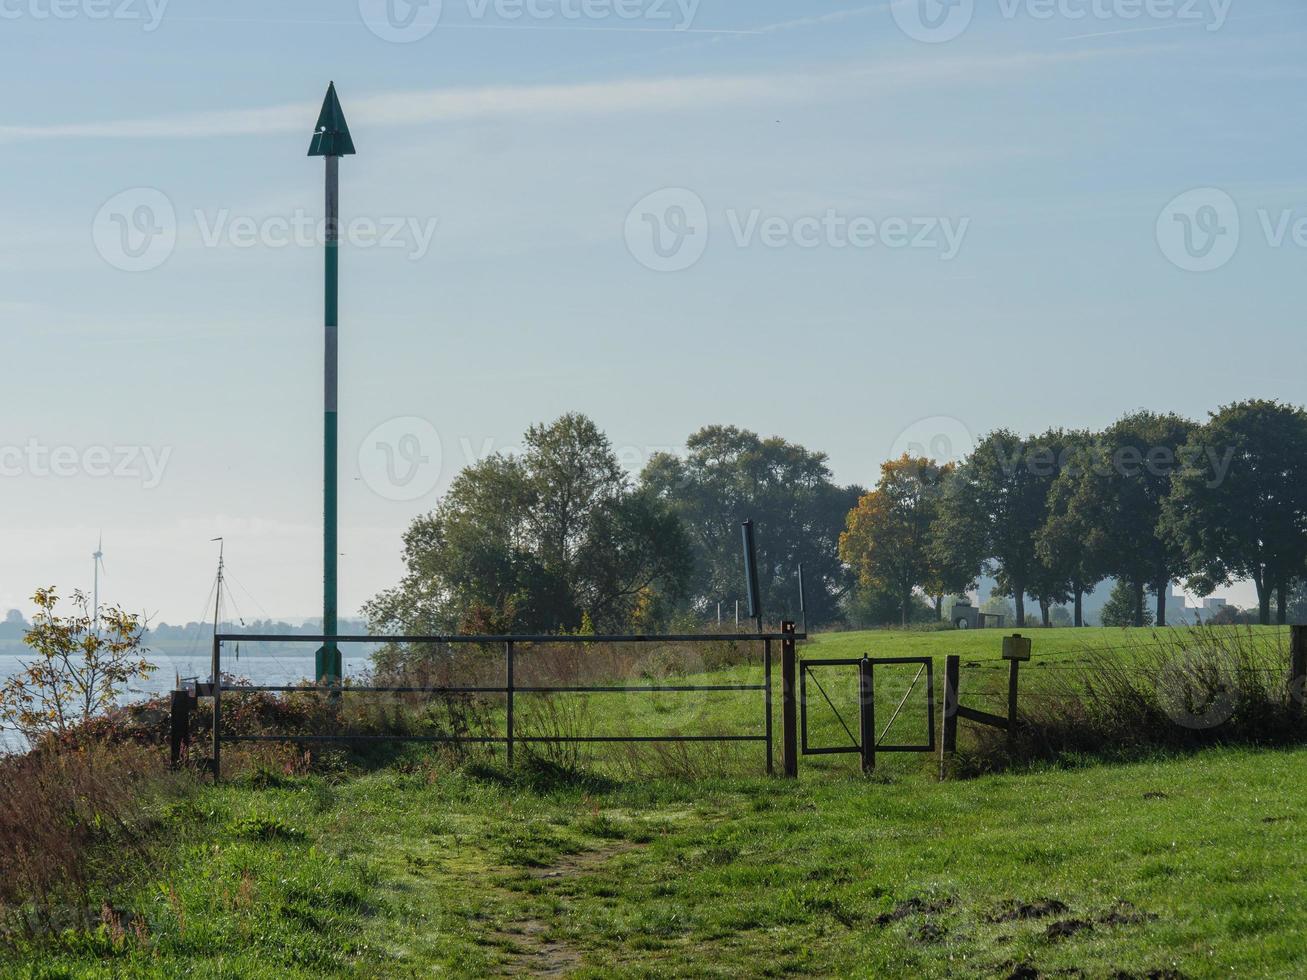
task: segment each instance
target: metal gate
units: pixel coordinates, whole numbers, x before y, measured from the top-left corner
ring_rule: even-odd
[[[221,774],[221,746],[228,742],[340,743],[384,742],[504,744],[508,763],[513,764],[515,745],[538,743],[608,743],[743,742],[764,744],[766,772],[773,772],[772,666],[774,641],[779,641],[786,663],[794,663],[796,640],[807,638],[788,620],[779,632],[655,635],[346,636],[217,633],[212,642],[212,681],[197,686],[196,694],[212,698],[212,771],[216,780]],[[469,645],[502,650],[504,661],[503,683],[483,686],[412,688],[408,687],[347,685],[338,678],[314,689],[298,685],[239,685],[224,682],[222,653],[224,642],[255,641],[347,644],[374,643],[432,644],[450,646]],[[278,693],[300,692],[306,690],[320,690],[336,696],[376,693],[466,694],[476,696],[500,695],[505,699],[505,733],[493,736],[435,736],[284,733],[263,735],[229,733],[222,729],[223,697],[261,692]],[[671,692],[755,692],[760,695],[762,731],[754,734],[697,734],[574,736],[524,736],[515,731],[515,701],[519,695],[666,693]],[[757,642],[762,644],[763,677],[761,683],[546,686],[518,684],[515,671],[518,644],[565,644],[569,645],[695,643],[705,642]]]
[[[873,658],[864,656],[859,658],[815,659],[801,661],[799,674],[800,750],[803,755],[860,754],[864,772],[874,771],[876,754],[880,752],[933,752],[937,749],[934,725],[935,705],[932,657],[895,657]],[[857,667],[859,682],[859,706],[858,732],[856,736],[822,686],[813,668]],[[883,729],[876,734],[875,666],[914,665],[921,665],[907,691],[894,709]],[[884,744],[885,737],[893,726],[924,673],[926,686],[928,740],[925,745]],[[850,745],[814,746],[809,743],[808,720],[808,684],[809,676],[827,706],[842,726],[849,739]]]

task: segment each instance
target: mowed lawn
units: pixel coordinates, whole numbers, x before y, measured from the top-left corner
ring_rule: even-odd
[[[650,775],[608,757],[578,779],[534,763],[508,773],[501,762],[457,765],[416,751],[371,774],[303,777],[245,776],[159,808],[157,838],[167,842],[155,867],[106,897],[110,907],[140,914],[94,936],[11,956],[0,970],[4,976],[468,976],[538,973],[587,976],[1301,976],[1307,974],[1306,750],[1225,750],[1118,765],[1082,765],[939,783],[927,758],[899,756],[869,780],[858,775],[852,756],[805,761],[798,782],[760,776],[761,749],[751,746],[708,759],[697,779]],[[804,656],[854,656],[880,644],[938,650],[994,658],[997,635],[837,634],[807,645]],[[649,715],[632,710],[629,720],[703,722],[731,712],[678,709],[657,695]],[[753,724],[755,703],[747,700],[730,723]],[[1046,639],[1060,644],[1065,630],[1036,633],[1036,661]]]

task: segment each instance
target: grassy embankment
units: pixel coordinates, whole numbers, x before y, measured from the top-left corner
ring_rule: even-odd
[[[100,934],[10,956],[5,975],[394,976],[543,971],[630,975],[855,974],[883,976],[1010,975],[1025,967],[1045,973],[1076,969],[1089,976],[1296,976],[1307,972],[1304,842],[1306,751],[1223,750],[1117,765],[1053,768],[946,783],[935,782],[930,761],[914,756],[891,757],[874,780],[856,778],[851,756],[806,762],[797,784],[758,776],[760,749],[752,746],[713,761],[722,773],[698,780],[624,775],[563,777],[539,765],[508,775],[492,764],[455,767],[417,752],[377,772],[340,776],[244,777],[160,810],[158,865],[106,896],[113,910]],[[876,634],[825,636],[804,651],[808,657],[958,652],[977,662],[996,658],[996,634]],[[667,696],[616,695],[618,708],[653,732],[695,720],[759,731],[758,695],[728,695],[682,709]],[[1074,657],[1085,635],[1037,632],[1035,661]],[[1123,633],[1090,634],[1090,642],[1122,643]],[[749,676],[754,667],[737,667],[717,676]]]

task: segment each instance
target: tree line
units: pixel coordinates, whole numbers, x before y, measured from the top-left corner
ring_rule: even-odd
[[[1013,598],[1018,625],[1024,625],[1026,598],[1034,599],[1047,626],[1053,605],[1072,603],[1074,625],[1083,625],[1082,599],[1105,579],[1115,579],[1130,601],[1134,625],[1165,624],[1168,587],[1181,582],[1201,596],[1238,580],[1252,580],[1258,594],[1258,621],[1283,623],[1293,590],[1307,578],[1307,412],[1270,400],[1249,400],[1219,408],[1202,425],[1171,413],[1132,412],[1101,432],[1054,429],[1032,437],[1001,429],[986,435],[966,458],[954,466],[908,455],[883,465],[879,482],[849,514],[839,551],[865,586],[889,590],[898,598],[905,618],[918,591],[936,600],[974,588],[981,573],[995,576],[998,594]],[[1156,596],[1156,613],[1146,610],[1147,593]]]
[[[910,455],[884,463],[874,489],[835,483],[824,454],[733,426],[709,425],[688,438],[684,453],[655,453],[636,477],[624,472],[608,438],[584,415],[572,414],[527,430],[520,453],[494,455],[462,470],[433,511],[415,518],[404,535],[405,574],[396,586],[377,595],[363,609],[373,629],[411,633],[616,632],[698,627],[744,596],[739,522],[752,517],[758,528],[759,586],[768,620],[798,619],[798,568],[804,566],[808,621],[812,626],[843,621],[857,626],[889,605],[905,622],[927,596],[938,619],[948,598],[974,589],[982,575],[994,575],[997,594],[1013,599],[1018,625],[1025,625],[1028,598],[1048,625],[1054,608],[1070,604],[1074,625],[1083,625],[1082,599],[1108,578],[1115,579],[1132,622],[1165,624],[1167,587],[1181,581],[1200,595],[1242,578],[1256,586],[1261,622],[1283,621],[1294,589],[1307,580],[1307,412],[1275,401],[1253,400],[1222,407],[1202,425],[1174,414],[1134,411],[1100,432],[1058,429],[1027,437],[1003,428],[988,434],[956,465]],[[1158,597],[1155,617],[1145,606],[1149,592]]]
[[[528,429],[520,454],[497,454],[462,470],[434,510],[413,520],[404,537],[405,574],[399,584],[375,597],[363,610],[374,628],[386,630],[481,633],[656,630],[676,626],[697,629],[721,607],[729,618],[743,593],[740,521],[751,517],[758,526],[758,573],[763,609],[770,621],[798,617],[798,565],[804,566],[810,622],[836,621],[854,578],[837,553],[846,515],[865,490],[835,485],[823,454],[732,426],[709,426],[689,437],[684,454],[654,453],[636,479],[625,474],[609,440],[588,417],[573,414]]]

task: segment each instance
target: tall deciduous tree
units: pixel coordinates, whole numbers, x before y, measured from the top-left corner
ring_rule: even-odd
[[[1093,445],[1093,436],[1086,432],[1077,431],[1065,433],[1065,446],[1060,462],[1058,475],[1051,485],[1047,501],[1048,511],[1044,526],[1037,532],[1037,553],[1041,562],[1053,570],[1054,579],[1064,582],[1073,606],[1072,622],[1075,627],[1084,626],[1083,599],[1103,579],[1105,558],[1098,526],[1102,519],[1101,514],[1090,520],[1084,511],[1071,512],[1070,505]]]
[[[853,580],[838,558],[837,548],[845,517],[863,491],[857,486],[841,487],[833,482],[825,455],[775,437],[763,439],[755,433],[732,426],[708,426],[689,437],[685,457],[663,453],[653,456],[642,475],[642,486],[672,507],[685,526],[693,544],[697,567],[692,592],[695,610],[705,614],[720,601],[729,603],[744,596],[739,524],[750,517],[756,522],[760,590],[766,615],[774,619],[797,616],[797,573],[800,562],[804,565],[808,616],[813,625],[835,620],[840,602]]]
[[[846,529],[839,538],[840,557],[857,572],[862,586],[890,591],[900,603],[901,621],[905,626],[911,619],[914,590],[920,588],[933,599],[950,590],[946,572],[938,566],[931,548],[932,529],[937,520],[943,482],[952,471],[951,465],[942,466],[927,459],[904,454],[900,459],[883,463],[876,488],[862,497],[846,518]],[[954,588],[965,588],[968,582]]]
[[[1285,622],[1287,596],[1294,583],[1307,573],[1307,414],[1301,409],[1266,400],[1250,400],[1221,408],[1196,432],[1184,452],[1185,464],[1177,473],[1165,509],[1165,528],[1173,545],[1188,550],[1202,591],[1209,592],[1217,585],[1241,578],[1251,579],[1257,589],[1260,622],[1269,624],[1273,597],[1279,623]]]
[[[947,482],[941,508],[937,546],[953,567],[989,567],[995,575],[999,593],[1014,597],[1017,626],[1025,625],[1025,596],[1032,587],[1042,586],[1040,561],[1036,549],[1036,534],[1045,520],[1048,488],[1057,471],[1057,453],[1053,451],[1051,460],[1038,440],[1027,440],[1008,430],[996,430],[984,439]]]
[[[546,632],[579,629],[587,616],[597,628],[619,630],[642,624],[639,619],[680,596],[689,578],[693,560],[684,530],[667,507],[629,486],[606,437],[583,415],[567,415],[546,426],[534,426],[525,434],[525,450],[518,456],[495,455],[463,470],[435,510],[414,520],[404,536],[406,573],[399,585],[375,597],[364,609],[373,628],[406,632]]]
[[[1100,434],[1080,468],[1066,502],[1067,526],[1086,531],[1091,551],[1102,559],[1096,571],[1129,583],[1135,599],[1135,625],[1144,626],[1144,595],[1150,589],[1157,595],[1157,625],[1165,626],[1165,598],[1171,585],[1189,572],[1186,552],[1174,535],[1161,532],[1162,505],[1171,493],[1171,481],[1182,461],[1182,450],[1195,429],[1194,423],[1175,414],[1159,414],[1141,411],[1125,416]]]

